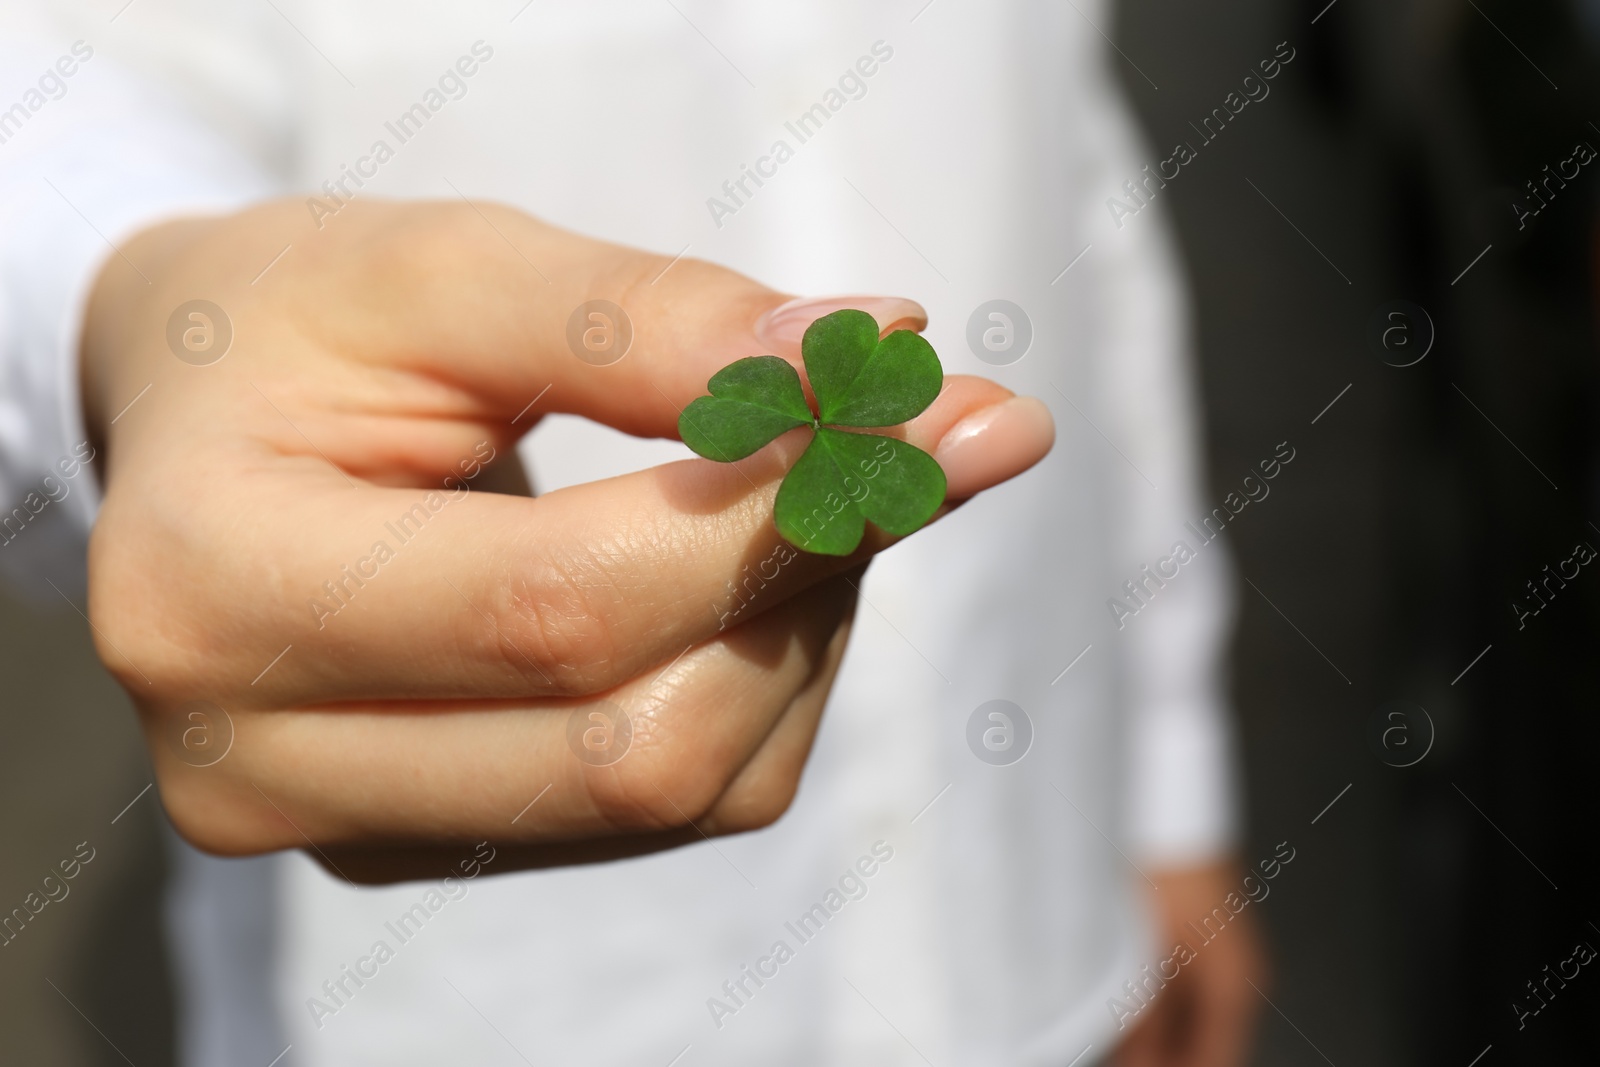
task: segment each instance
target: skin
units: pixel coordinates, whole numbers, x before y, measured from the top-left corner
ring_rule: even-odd
[[[1244,872],[1236,862],[1224,861],[1149,873],[1156,886],[1155,902],[1162,945],[1171,946],[1181,942],[1195,947],[1196,958],[1181,966],[1178,976],[1161,989],[1115,1054],[1115,1067],[1239,1067],[1246,1062],[1262,1000],[1250,982],[1263,989],[1267,986],[1267,965],[1252,904],[1232,918],[1219,936],[1204,945],[1187,924],[1199,926],[1212,909],[1220,906],[1230,892],[1238,892]]]
[[[778,481],[805,443],[800,432],[733,466],[693,459],[533,498],[487,491],[505,472],[485,472],[467,493],[442,488],[485,444],[503,458],[542,413],[572,412],[636,435],[675,437],[678,412],[731,359],[774,350],[755,335],[756,320],[788,297],[709,263],[670,260],[566,233],[506,207],[460,203],[352,203],[317,231],[299,203],[273,202],[228,217],[171,222],[137,235],[109,260],[91,293],[82,348],[84,409],[106,495],[89,547],[90,617],[102,660],[135,700],[165,806],[180,834],[202,849],[231,856],[302,846],[351,881],[433,876],[480,839],[496,842],[496,871],[614,858],[770,824],[790,804],[844,649],[862,567],[888,540],[871,535],[853,558],[797,557],[725,631],[718,626],[728,584],[780,546],[770,515]],[[1031,467],[1050,447],[1035,413],[1032,432],[966,439],[950,497],[965,497]],[[940,440],[1013,395],[985,379],[951,377],[939,399],[902,434],[937,457]],[[636,339],[621,362],[596,368],[567,349],[567,316],[582,302],[599,297],[626,308]],[[225,309],[235,335],[227,356],[203,368],[176,359],[165,338],[172,310],[200,295]],[[633,721],[633,745],[623,760],[603,768],[578,761],[567,741],[568,718],[621,706]],[[189,703],[206,700],[227,710],[235,735],[225,758],[204,768],[181,759]],[[335,616],[319,618],[309,604],[381,538],[397,550]],[[450,500],[403,546],[385,528],[433,492]],[[253,282],[286,243],[293,250]]]

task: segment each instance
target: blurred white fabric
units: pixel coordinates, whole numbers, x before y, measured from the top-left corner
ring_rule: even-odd
[[[19,502],[82,437],[74,354],[87,286],[126,236],[165,216],[225,209],[271,192],[312,197],[384,139],[395,149],[357,196],[499,198],[581,233],[721,262],[795,294],[886,293],[919,299],[948,372],[985,373],[1050,405],[1061,434],[1048,460],[880,557],[868,572],[853,643],[793,811],[768,830],[622,863],[477,879],[401,946],[385,927],[424,897],[428,883],[355,891],[299,854],[248,861],[212,860],[179,843],[169,917],[184,1002],[183,1062],[200,1067],[289,1065],[571,1061],[599,1064],[1066,1064],[1090,1045],[1103,1056],[1116,1037],[1106,1002],[1150,955],[1142,866],[1200,862],[1232,844],[1236,806],[1220,669],[1232,587],[1223,545],[1205,549],[1120,629],[1106,603],[1204,516],[1187,312],[1160,203],[1117,226],[1104,204],[1147,162],[1111,77],[1102,3],[837,0],[755,5],[716,0],[429,4],[346,0],[119,0],[104,4],[15,3],[0,15],[0,110],[20,101],[26,113],[0,135],[0,508]],[[577,419],[551,417],[523,443],[536,486],[544,490],[686,455],[679,443],[638,441]],[[86,475],[0,546],[0,567],[81,590],[82,548],[97,489]],[[1032,746],[1020,763],[991,767],[967,748],[968,717],[996,697],[1017,702],[1032,722]],[[1025,308],[1034,338],[1020,363],[991,368],[968,349],[968,317],[995,297]],[[803,945],[787,929],[880,842],[893,856]],[[707,205],[781,139],[794,153],[728,214]],[[26,94],[79,41],[93,53],[36,110]],[[336,999],[323,989],[383,939],[396,956]],[[795,956],[737,998],[723,989],[782,939]],[[444,103],[403,145],[385,127],[433,90]],[[803,144],[787,127],[833,90],[845,101]],[[841,82],[868,55],[875,72]],[[474,55],[473,75],[444,77]]]

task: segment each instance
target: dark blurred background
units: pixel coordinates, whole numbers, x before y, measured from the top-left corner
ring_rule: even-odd
[[[1297,862],[1262,907],[1276,967],[1256,1059],[1259,1064],[1490,1065],[1600,1062],[1600,964],[1572,971],[1576,945],[1600,946],[1600,906],[1593,863],[1597,740],[1594,658],[1600,567],[1577,565],[1576,545],[1600,546],[1596,501],[1596,208],[1600,157],[1569,177],[1578,143],[1600,150],[1600,3],[1412,0],[1209,4],[1124,0],[1109,32],[1126,58],[1117,67],[1144,128],[1152,166],[1184,141],[1199,151],[1154,198],[1175,224],[1194,298],[1213,488],[1227,490],[1285,440],[1297,454],[1268,497],[1227,527],[1241,572],[1234,681],[1246,764],[1252,857],[1288,840]],[[96,857],[0,956],[0,1027],[18,1063],[155,1065],[171,1062],[172,998],[160,941],[161,852],[153,793],[124,808],[150,780],[131,711],[92,658],[84,620],[63,601],[52,617],[0,601],[0,678],[5,678],[0,807],[9,814],[0,901],[14,907],[82,840]],[[1197,128],[1283,41],[1295,58],[1208,143]]]
[[[1534,1063],[1600,1063],[1600,972],[1558,977],[1579,942],[1600,947],[1594,865],[1596,754],[1594,641],[1600,567],[1562,582],[1558,572],[1580,542],[1600,547],[1596,518],[1596,158],[1563,183],[1558,173],[1579,142],[1600,150],[1600,5],[1522,0],[1406,0],[1209,4],[1124,0],[1112,35],[1128,59],[1118,67],[1156,160],[1187,140],[1199,153],[1157,196],[1176,225],[1194,297],[1215,496],[1286,438],[1298,456],[1267,498],[1228,527],[1243,579],[1234,659],[1254,856],[1288,838],[1302,858],[1263,909],[1278,974],[1261,1030],[1260,1064],[1448,1065]],[[1209,145],[1193,129],[1282,41],[1296,53],[1263,100],[1247,105]],[[1418,363],[1428,326],[1421,316],[1385,317],[1396,299],[1424,308],[1436,338]],[[1386,718],[1394,700],[1422,707],[1428,720]],[[1527,582],[1537,582],[1547,607],[1519,619],[1513,601],[1538,609]]]
[[[0,950],[0,1042],[4,1064],[161,1067],[173,1061],[173,1005],[162,934],[163,854],[155,790],[140,794],[153,779],[131,704],[94,658],[87,623],[64,598],[38,606],[3,598],[0,605],[0,809],[6,813],[0,855],[0,916],[56,894]],[[60,862],[93,855],[70,880],[61,880]]]

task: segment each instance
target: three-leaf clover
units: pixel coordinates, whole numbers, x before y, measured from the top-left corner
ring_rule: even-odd
[[[808,425],[815,431],[811,442],[781,483],[774,506],[775,526],[788,541],[809,552],[839,556],[851,554],[861,542],[867,520],[892,535],[903,536],[923,526],[943,502],[947,483],[939,464],[925,452],[894,438],[836,428],[894,427],[919,415],[939,395],[943,371],[933,347],[915,331],[898,330],[880,339],[877,322],[865,312],[845,308],[814,321],[802,338],[802,356],[818,408],[815,414],[808,405],[797,372],[787,361],[772,355],[742,358],[717,372],[708,383],[710,395],[697,398],[681,413],[680,437],[693,451],[709,459],[728,463],[749,456],[785,432]]]

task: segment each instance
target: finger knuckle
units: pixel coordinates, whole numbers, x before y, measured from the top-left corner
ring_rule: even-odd
[[[485,260],[504,263],[508,267],[521,256],[504,235],[526,225],[526,216],[497,202],[456,200],[414,202],[392,206],[387,214],[378,220],[377,239],[369,247],[372,266],[378,270],[401,270],[412,281],[423,282],[436,279],[441,269],[454,274],[482,270]]]
[[[158,698],[178,694],[192,686],[197,654],[179,621],[182,613],[171,610],[170,598],[159,588],[153,588],[134,561],[125,559],[126,551],[106,548],[106,539],[91,541],[87,617],[95,650],[104,667],[123,688]]]
[[[535,561],[507,590],[497,610],[494,627],[499,637],[498,649],[505,662],[540,690],[556,695],[584,696],[615,684],[614,672],[619,652],[610,624],[607,604],[616,601],[614,588],[597,568]]]
[[[709,814],[717,832],[740,833],[761,829],[776,823],[790,808],[797,794],[800,781],[800,768],[786,765],[768,768],[752,774],[741,774],[717,801]]]
[[[669,830],[698,825],[707,817],[736,771],[729,758],[703,747],[690,737],[667,739],[650,737],[648,723],[635,727],[633,747],[625,758],[602,773],[590,773],[585,780],[594,808],[614,829],[632,832]]]
[[[189,767],[158,771],[160,798],[168,820],[182,839],[199,850],[215,856],[236,857],[256,855],[285,847],[289,843],[253,820],[242,816],[238,807],[219,796],[215,789],[197,779]]]

